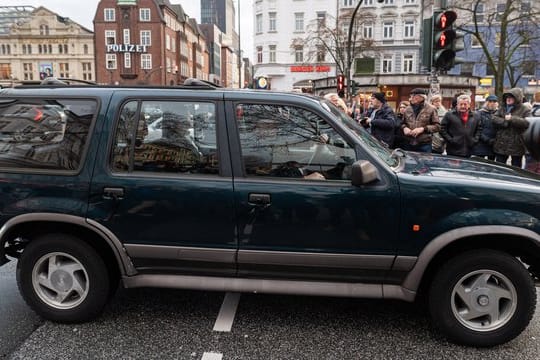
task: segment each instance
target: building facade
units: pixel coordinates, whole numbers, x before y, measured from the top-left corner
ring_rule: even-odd
[[[0,6],[0,84],[7,86],[26,81],[38,81],[50,76],[66,78],[73,78],[91,81],[95,81],[95,70],[93,32],[67,18],[53,12],[43,7],[21,6]]]
[[[167,0],[101,0],[98,4],[94,19],[97,79],[98,83],[127,85],[133,84],[172,85],[182,84],[185,79],[192,77],[208,80],[208,56],[206,40],[196,23],[185,13],[180,5],[173,5]]]

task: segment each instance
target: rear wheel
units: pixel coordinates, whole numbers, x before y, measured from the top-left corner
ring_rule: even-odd
[[[463,344],[477,346],[493,346],[507,342],[519,335],[528,325],[534,313],[536,302],[536,290],[530,275],[521,262],[506,253],[486,249],[467,252],[452,259],[439,269],[433,280],[429,294],[429,309],[435,325],[452,341]]]
[[[27,303],[36,313],[49,320],[68,323],[85,321],[94,318],[101,312],[109,297],[110,283],[108,272],[104,262],[97,252],[90,246],[76,237],[64,234],[48,234],[34,240],[24,250],[17,264],[17,280],[20,292]]]

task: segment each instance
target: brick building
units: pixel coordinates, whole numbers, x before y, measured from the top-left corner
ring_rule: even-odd
[[[180,5],[173,5],[167,0],[101,0],[98,4],[94,18],[96,65],[96,78],[99,83],[124,85],[137,84],[170,85],[181,84],[186,78],[195,77],[206,80],[208,79],[209,64],[206,40],[195,21],[189,18]]]

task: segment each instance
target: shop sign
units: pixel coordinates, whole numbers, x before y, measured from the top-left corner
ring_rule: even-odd
[[[147,45],[131,44],[109,44],[106,46],[107,52],[133,52],[146,53],[147,51]]]
[[[291,66],[290,69],[291,72],[330,72],[330,66],[320,66],[304,65],[302,66]]]

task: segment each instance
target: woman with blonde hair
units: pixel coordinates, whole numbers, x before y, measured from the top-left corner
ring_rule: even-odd
[[[350,115],[350,112],[345,102],[342,98],[339,97],[337,93],[329,93],[325,95],[324,94],[324,98],[332,103],[346,114]]]

